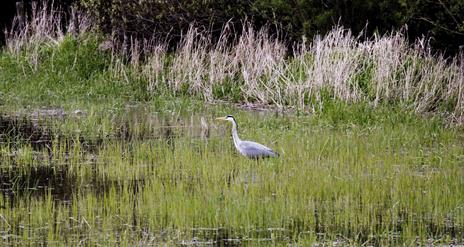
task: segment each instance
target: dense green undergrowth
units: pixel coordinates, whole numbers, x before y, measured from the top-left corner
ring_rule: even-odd
[[[3,50],[0,61],[2,84],[2,100],[4,104],[23,105],[60,106],[69,102],[81,102],[120,98],[127,101],[134,100],[140,101],[146,99],[146,90],[135,81],[129,84],[116,80],[109,70],[111,63],[110,55],[98,51],[98,39],[94,37],[78,40],[68,36],[63,39],[58,46],[40,46],[34,48],[39,49],[34,57],[30,57],[31,51],[26,50],[14,55]]]
[[[122,78],[113,74],[112,55],[99,50],[100,38],[93,36],[78,38],[67,36],[57,46],[47,45],[32,48],[40,50],[36,52],[25,50],[18,54],[13,54],[3,50],[0,56],[0,77],[2,81],[0,85],[2,111],[10,114],[21,112],[26,116],[40,108],[62,109],[69,113],[77,110],[87,112],[89,116],[101,118],[117,115],[123,115],[127,105],[148,105],[155,111],[176,112],[180,114],[204,112],[208,108],[218,109],[225,108],[229,109],[231,103],[243,104],[238,84],[221,86],[215,94],[217,102],[205,105],[201,96],[185,91],[176,92],[167,87],[151,91],[147,90],[148,82],[139,78],[128,64],[126,78]],[[345,102],[336,98],[328,91],[322,94],[320,99],[308,98],[311,109],[300,109],[296,108],[282,109],[264,105],[257,106],[287,114],[308,115],[315,116],[329,126],[372,126],[383,123],[396,124],[405,123],[412,124],[425,124],[438,127],[444,125],[444,119],[436,115],[430,115],[425,119],[409,110],[407,106],[392,102],[384,102],[379,105],[375,106],[367,101],[355,103]],[[368,83],[366,78],[361,78],[357,83]],[[37,54],[37,57],[31,57],[30,54]],[[85,118],[91,122],[96,120]]]
[[[205,99],[204,92],[193,90],[187,78],[185,83],[177,89],[169,86],[169,81],[150,89],[150,79],[137,67],[124,63],[125,58],[100,49],[99,46],[104,39],[94,35],[85,35],[81,37],[65,36],[56,44],[34,45],[17,53],[12,53],[4,49],[0,54],[0,77],[2,81],[0,85],[0,103],[10,109],[20,109],[26,106],[35,107],[53,107],[71,110],[98,104],[113,106],[122,106],[127,103],[150,102],[155,105],[170,105],[169,101],[184,102],[184,106],[195,102],[197,106]],[[288,110],[300,113],[313,113],[332,112],[331,108],[349,108],[361,112],[350,118],[353,112],[337,111],[332,120],[342,122],[346,119],[359,117],[361,122],[368,121],[381,121],[389,113],[376,117],[377,113],[390,109],[394,112],[400,111],[408,115],[415,113],[414,102],[389,100],[375,101],[376,91],[371,82],[373,78],[371,67],[368,66],[354,77],[351,83],[365,93],[365,99],[353,104],[351,100],[345,101],[337,95],[336,89],[328,87],[315,94],[302,93],[300,99],[284,98],[278,105],[280,110]],[[271,108],[274,104],[272,100],[264,102],[248,95],[245,91],[243,78],[226,78],[222,81],[218,81],[213,86],[211,103],[222,102],[244,104],[257,104],[268,103]],[[426,114],[437,118],[453,111],[456,98],[448,98],[437,95],[430,109],[423,109],[439,114]],[[290,62],[287,77],[302,77],[301,80],[306,80],[302,67],[296,65],[301,62]],[[165,64],[164,70],[168,70],[175,60],[165,54],[160,62]],[[161,72],[159,78],[167,78],[170,71]],[[312,63],[312,58],[305,58],[308,62]],[[142,58],[141,63],[150,63]],[[304,102],[296,105],[295,100]],[[278,80],[274,83],[286,84]],[[374,107],[380,109],[374,111]]]

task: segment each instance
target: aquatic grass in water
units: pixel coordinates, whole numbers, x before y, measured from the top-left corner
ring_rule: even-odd
[[[313,117],[289,115],[276,117],[271,114],[261,115],[219,107],[206,115],[210,130],[209,138],[201,139],[200,116],[179,116],[174,119],[144,112],[143,119],[130,114],[121,118],[126,125],[115,122],[108,128],[117,133],[115,126],[125,126],[129,132],[126,136],[107,135],[91,149],[84,146],[86,136],[77,139],[64,136],[53,141],[51,151],[46,148],[34,151],[27,141],[14,147],[5,142],[1,144],[2,194],[0,198],[0,232],[6,245],[37,243],[61,244],[84,243],[89,245],[100,244],[160,244],[231,243],[250,244],[322,243],[336,241],[347,244],[406,244],[435,242],[440,243],[462,243],[464,220],[463,203],[464,194],[462,133],[457,129],[446,129],[433,122],[412,118],[409,123],[391,122],[361,123],[353,111],[352,120],[345,119],[342,123],[334,122],[329,111]],[[209,121],[223,111],[236,114],[241,136],[245,139],[256,140],[269,145],[282,154],[281,158],[256,161],[246,159],[236,153],[232,143],[229,126]],[[80,121],[93,121],[90,116]],[[166,127],[165,122],[178,123]],[[53,126],[65,120],[56,120]]]

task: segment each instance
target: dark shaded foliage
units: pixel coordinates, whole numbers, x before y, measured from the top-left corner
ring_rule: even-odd
[[[80,0],[58,0],[48,1],[18,0],[1,0],[0,17],[0,27],[1,31],[0,38],[0,44],[3,45],[5,41],[4,30],[10,28],[13,21],[14,17],[18,14],[26,16],[30,16],[33,3],[35,2],[39,4],[47,3],[51,6],[52,5],[58,10],[62,10],[65,12],[72,6],[76,4]],[[17,7],[21,7],[18,10]]]
[[[155,32],[157,37],[169,41],[170,47],[176,47],[183,33],[184,35],[192,23],[201,30],[212,32],[213,39],[219,37],[221,31],[226,23],[230,22],[238,29],[236,33],[239,33],[241,24],[245,17],[250,15],[250,7],[254,1],[229,1],[225,0],[211,1],[200,1],[196,0],[180,1],[158,1],[118,0],[100,1],[82,0],[81,5],[95,15],[100,28],[106,33],[112,33],[115,37],[121,41],[127,41],[128,37],[145,38],[151,38]]]
[[[346,0],[340,1],[322,0],[318,1],[308,0],[252,0],[232,1],[220,0],[216,1],[208,0],[165,1],[143,0],[56,0],[52,3],[62,9],[76,4],[91,12],[102,31],[113,34],[116,38],[122,42],[129,37],[151,38],[155,32],[158,37],[169,40],[172,48],[176,46],[181,36],[193,22],[200,29],[211,31],[213,38],[218,38],[222,27],[228,22],[232,23],[238,36],[242,28],[242,24],[245,19],[257,28],[270,24],[270,31],[285,37],[289,42],[302,40],[303,35],[310,39],[317,34],[323,34],[330,30],[333,26],[338,24],[351,29],[355,34],[364,31],[365,35],[370,36],[376,33],[383,33],[404,28],[409,39],[414,40],[419,37],[427,37],[432,47],[449,55],[455,54],[464,48],[464,1],[460,0],[361,0]],[[15,6],[16,0],[5,0],[2,5],[0,19],[0,27],[5,27],[12,19],[16,11]],[[32,1],[23,1],[30,7]]]
[[[15,0],[6,0],[2,1],[2,6],[0,9],[0,27],[2,31],[0,35],[0,42],[3,46],[5,39],[3,30],[9,27],[10,23],[11,23],[16,12],[16,9]]]
[[[252,14],[274,23],[281,23],[284,32],[293,40],[298,40],[304,35],[310,38],[319,33],[323,34],[331,29],[335,25],[339,24],[350,29],[356,34],[364,31],[365,35],[370,36],[376,33],[383,34],[390,31],[404,28],[410,40],[422,37],[428,38],[432,47],[439,51],[444,52],[449,56],[457,53],[464,48],[464,1],[458,0],[353,0],[336,1],[324,0],[319,1],[305,0],[257,0],[253,2],[254,10]]]

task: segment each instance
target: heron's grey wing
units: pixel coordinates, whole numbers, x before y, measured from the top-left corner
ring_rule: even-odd
[[[271,149],[270,148],[258,143],[250,141],[242,141],[240,145],[240,152],[244,155],[251,158],[268,157],[275,157],[279,155]]]

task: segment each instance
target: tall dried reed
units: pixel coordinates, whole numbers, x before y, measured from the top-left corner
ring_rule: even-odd
[[[271,36],[266,27],[256,31],[249,25],[244,25],[241,35],[237,36],[233,28],[226,24],[218,41],[213,41],[210,32],[198,29],[194,25],[183,35],[175,51],[168,51],[167,38],[155,36],[149,40],[140,40],[128,37],[122,46],[112,45],[113,51],[111,70],[113,75],[120,79],[124,83],[131,83],[135,80],[142,81],[150,94],[183,94],[199,96],[206,101],[230,100],[230,91],[235,90],[240,96],[237,100],[243,103],[270,104],[280,107],[295,107],[303,110],[323,106],[324,101],[330,98],[350,102],[366,101],[374,106],[385,103],[399,103],[418,113],[440,112],[459,124],[464,122],[464,64],[462,55],[450,59],[431,52],[425,39],[418,40],[413,44],[409,44],[401,31],[365,39],[353,36],[350,31],[338,26],[324,36],[317,36],[310,42],[304,41],[295,45],[291,54],[286,43],[277,37]],[[68,33],[81,35],[93,30],[89,16],[75,10],[64,25],[61,21],[63,13],[46,7],[33,6],[32,15],[23,23],[19,23],[20,18],[16,18],[12,28],[7,33],[7,50],[12,53],[17,53],[22,50],[30,50],[32,60],[37,59],[37,51],[42,44],[55,45]]]
[[[92,22],[90,17],[81,11],[76,9],[72,9],[68,17],[64,18],[64,12],[44,4],[43,5],[33,2],[30,16],[15,16],[10,29],[5,31],[6,46],[9,52],[16,53],[22,50],[30,48],[37,48],[38,45],[47,44],[58,44],[61,39],[67,34],[83,34],[91,31],[92,27]]]

